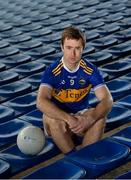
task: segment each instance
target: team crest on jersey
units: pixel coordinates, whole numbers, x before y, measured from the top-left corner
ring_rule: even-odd
[[[82,78],[79,80],[79,84],[82,86],[86,84],[86,80]]]

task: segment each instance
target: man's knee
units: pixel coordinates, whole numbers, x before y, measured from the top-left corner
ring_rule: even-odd
[[[61,130],[65,131],[67,127],[67,125],[64,121],[50,118],[46,118],[45,121],[46,121],[46,125],[47,123],[50,129],[51,130],[60,131]]]

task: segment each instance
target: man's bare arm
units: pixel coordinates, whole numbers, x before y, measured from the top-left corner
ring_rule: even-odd
[[[44,113],[51,118],[55,119],[62,120],[68,123],[76,119],[68,113],[67,113],[56,106],[51,100],[51,93],[52,89],[46,86],[41,85],[39,88],[37,98],[37,108],[41,110],[40,111]]]

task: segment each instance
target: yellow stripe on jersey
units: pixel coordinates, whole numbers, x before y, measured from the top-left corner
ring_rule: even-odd
[[[66,103],[67,102],[78,102],[84,98],[89,92],[92,86],[90,83],[89,86],[85,88],[81,89],[65,89],[67,90],[62,89],[59,93],[57,90],[53,89],[52,92],[52,96],[60,102]]]
[[[61,69],[63,65],[63,63],[61,61],[56,68],[52,70],[53,74],[56,76],[57,72],[59,75],[59,72]]]
[[[84,72],[90,75],[92,74],[93,70],[92,68],[88,67],[84,61],[82,60],[81,59],[80,65],[84,70]]]

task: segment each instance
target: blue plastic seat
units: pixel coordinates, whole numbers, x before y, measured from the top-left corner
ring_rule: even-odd
[[[91,40],[96,39],[100,37],[100,34],[94,30],[89,30],[91,31],[87,31],[85,32],[87,41],[93,41]]]
[[[29,50],[35,48],[39,47],[43,45],[43,43],[37,40],[33,39],[17,44],[16,47],[23,51]]]
[[[11,56],[7,56],[7,57],[1,59],[1,63],[2,61],[6,66],[6,68],[12,68],[21,64],[30,62],[31,61],[31,57],[27,55],[22,53],[17,53],[19,54],[15,54]]]
[[[129,94],[130,94],[131,85],[127,80],[119,79],[121,78],[117,79],[119,78],[115,79],[114,79],[110,81],[106,82],[106,84],[108,87],[113,97],[114,101],[119,100],[117,99],[123,98],[123,97],[128,95]]]
[[[112,35],[120,41],[126,41],[130,39],[131,39],[131,28],[126,29],[115,33]]]
[[[86,173],[86,171],[82,168],[78,166],[71,162],[67,161],[64,159],[57,161],[54,163],[45,167],[40,168],[22,178],[25,179],[69,179],[67,180],[72,179],[83,179]]]
[[[0,160],[0,179],[7,179],[10,175],[11,168],[9,163],[1,159]]]
[[[116,104],[116,102],[113,106],[112,110],[110,112],[107,117],[106,124],[106,131],[108,131],[118,127],[121,125],[128,123],[130,120],[130,113],[129,109],[125,108],[124,107],[119,105],[119,103]]]
[[[36,73],[42,72],[45,68],[46,67],[45,64],[40,63],[36,61],[32,62],[31,62],[24,64],[20,65],[13,69],[14,71],[18,73],[20,78],[26,77],[32,75]]]
[[[19,79],[19,77],[18,73],[14,73],[16,72],[5,70],[7,71],[0,72],[0,86],[13,82]]]
[[[125,97],[124,97],[118,101],[120,105],[121,105],[131,110],[131,94],[129,95]]]
[[[121,43],[123,44],[119,44],[109,48],[107,51],[112,54],[114,58],[118,58],[122,57],[126,55],[129,55],[131,51],[131,45],[128,43]]]
[[[15,112],[12,108],[6,107],[2,105],[0,105],[0,124],[10,120],[11,118],[12,120],[15,116]]]
[[[33,75],[27,77],[21,80],[21,82],[26,82],[30,84],[31,84],[32,88],[32,90],[34,90],[38,89],[39,86],[41,81],[42,72],[38,73],[37,73]],[[43,61],[43,63],[44,63],[44,62]]]
[[[68,160],[74,163],[75,163],[86,170],[86,174],[85,178],[96,178],[105,173],[125,163],[126,163],[128,155],[129,155],[130,151],[129,147],[126,146],[117,142],[116,142],[109,138],[105,138],[105,139],[99,141],[93,144],[87,146],[83,148],[78,151],[67,156],[66,157]]]
[[[91,53],[95,52],[95,49],[92,45],[88,44],[87,46],[86,44],[84,51],[83,52],[83,56],[84,56]]]
[[[70,19],[72,20],[78,18],[80,16],[75,12],[71,12],[68,14],[65,14],[59,17],[61,21],[64,21],[69,20],[69,16],[70,14]],[[62,4],[63,4],[63,3],[62,2]]]
[[[1,40],[0,43],[0,49],[3,48],[10,46],[9,45],[9,43],[3,40]]]
[[[31,37],[37,38],[38,37],[43,37],[47,35],[52,33],[51,29],[47,28],[42,28],[44,29],[39,29],[32,31],[29,33]]]
[[[99,66],[108,62],[112,60],[112,55],[110,53],[103,51],[99,51],[101,52],[96,52],[92,54],[86,55],[83,57],[86,59],[90,62],[94,64]]]
[[[96,29],[100,27],[105,25],[105,24],[102,20],[98,19],[99,20],[93,20],[85,24],[87,25],[86,28],[87,30],[91,30]]]
[[[2,102],[15,98],[15,97],[23,95],[28,93],[31,92],[32,88],[31,90],[31,84],[19,81],[18,81],[5,85],[1,86],[0,91],[0,95],[1,99],[0,97],[0,102]]]
[[[6,65],[3,63],[1,63],[0,66],[0,72],[5,70],[6,69]]]
[[[19,119],[21,119],[34,125],[39,127],[43,128],[43,123],[42,116],[43,116],[42,112],[37,109],[35,110],[30,112],[24,115],[19,117]]]
[[[35,23],[28,24],[24,26],[20,27],[20,30],[25,33],[28,32],[29,32],[40,29],[43,27],[38,23],[33,22]],[[29,12],[27,16],[28,16],[28,17],[32,15],[30,14],[29,16]]]
[[[19,34],[21,35],[14,36],[7,39],[9,43],[14,44],[20,43],[23,42],[30,40],[31,40],[31,36],[24,34]]]
[[[99,33],[101,33],[99,34],[106,36],[104,35],[108,35],[120,30],[120,26],[116,23],[113,23],[109,24],[105,24],[107,25],[100,27],[98,30],[97,28],[98,32]]]
[[[131,126],[130,126],[128,127],[127,127],[114,134],[111,136],[114,140],[126,145],[130,147],[131,149]]]
[[[35,166],[35,165],[50,159],[51,158],[59,154],[60,152],[60,151],[56,146],[56,145],[48,140],[47,139],[44,148],[39,154],[32,156],[23,154],[18,148],[18,146],[16,144],[1,151],[0,154],[0,158],[1,158],[9,163],[11,167],[11,170],[10,177],[33,166]]]
[[[131,26],[131,17],[127,17],[123,19],[119,22],[121,22],[121,26],[125,28],[130,28]]]
[[[118,180],[125,179],[131,179],[131,170],[126,172],[122,174],[121,174],[114,179],[120,179]]]
[[[25,121],[18,119],[12,119],[12,120],[5,122],[1,124],[0,125],[0,144],[2,144],[2,149],[5,146],[10,145],[16,142],[16,138],[20,130],[25,127],[29,125],[31,125],[31,124]],[[1,150],[1,145],[0,148]]]
[[[130,83],[131,81],[131,73],[129,71],[129,73],[123,76],[121,76],[121,78],[129,81]]]
[[[40,58],[47,55],[55,53],[55,49],[54,48],[47,45],[48,46],[42,46],[34,48],[28,51],[27,54],[35,58]]]
[[[15,113],[15,117],[28,113],[30,111],[34,110],[36,107],[36,93],[31,93],[18,97],[15,98],[15,99],[8,101],[2,104],[9,107],[13,109],[14,109]]]
[[[6,31],[1,32],[0,36],[3,38],[8,38],[22,34],[22,31],[18,30],[14,28]]]
[[[95,47],[99,49],[102,49],[107,48],[115,44],[117,44],[117,39],[114,38],[110,36],[105,37],[107,36],[100,38],[92,41],[91,44]]]
[[[10,46],[8,47],[7,47],[0,49],[0,58],[2,58],[12,55],[19,53],[19,50],[16,48]]]
[[[25,26],[23,25],[31,24],[31,21],[28,19],[23,19],[22,17],[19,19],[15,19],[15,21],[13,17],[13,21],[12,19],[11,24],[12,26],[17,28],[18,27]],[[17,15],[17,17],[18,17],[18,16]]]
[[[0,23],[0,28],[1,26],[0,31],[1,32],[12,29],[12,26],[8,24],[1,22]]]
[[[80,11],[78,10],[83,9],[83,6],[81,4],[77,4],[72,6],[71,6],[66,9],[67,11],[71,12],[76,11]]]
[[[127,60],[129,59],[123,59],[125,60],[121,60],[107,64],[102,66],[102,70],[108,74],[109,74],[110,78],[115,78],[121,76],[130,72],[131,70],[131,63]]]
[[[118,12],[119,13],[111,14],[109,15],[104,18],[104,22],[109,23],[117,22],[118,21],[124,18],[123,14]]]
[[[107,10],[103,9],[98,11],[97,11],[88,15],[90,19],[95,19],[104,17],[108,15],[109,14]]]

